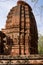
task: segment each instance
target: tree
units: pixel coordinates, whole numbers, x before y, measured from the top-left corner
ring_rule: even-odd
[[[40,54],[43,54],[43,36],[40,36],[39,38],[38,45],[38,49]]]

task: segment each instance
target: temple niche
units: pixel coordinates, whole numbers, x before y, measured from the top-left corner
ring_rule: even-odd
[[[2,32],[12,39],[13,41],[12,49],[11,50],[10,55],[24,55],[37,54],[38,52],[38,34],[36,22],[35,18],[32,12],[32,9],[29,4],[24,1],[18,1],[16,6],[14,7],[12,7],[12,8],[8,14],[6,22],[5,29],[2,29]]]

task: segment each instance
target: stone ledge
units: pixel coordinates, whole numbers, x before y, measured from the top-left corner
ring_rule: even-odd
[[[0,65],[17,65],[21,64],[19,65],[24,64],[43,64],[43,55],[28,55],[30,56],[23,55],[17,56],[5,55],[0,55]]]

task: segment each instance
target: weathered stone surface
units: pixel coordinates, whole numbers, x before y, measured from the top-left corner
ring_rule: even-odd
[[[13,7],[8,14],[7,18],[6,23],[5,29],[2,29],[2,33],[3,32],[13,40],[13,44],[12,49],[10,54],[13,55],[23,55],[36,54],[38,53],[38,35],[36,22],[34,16],[32,12],[32,8],[29,6],[30,5],[23,1],[18,1],[17,4],[17,6]]]
[[[43,55],[31,55],[27,56],[25,55],[13,56],[7,55],[9,56],[2,56],[1,54],[0,59],[0,65],[3,64],[8,65],[6,64],[11,65],[9,64],[15,65],[16,64],[18,65],[21,64],[19,65],[24,64],[43,64]]]

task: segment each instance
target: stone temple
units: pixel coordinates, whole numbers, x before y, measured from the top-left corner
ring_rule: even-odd
[[[13,42],[12,42],[13,44],[10,44],[11,42],[8,41],[7,39],[6,39],[6,43],[4,43],[6,45],[6,48],[5,49],[6,49],[6,51],[5,54],[10,54],[10,55],[30,55],[30,54],[37,54],[38,53],[38,31],[37,31],[37,25],[36,25],[36,21],[32,11],[32,9],[28,3],[26,3],[25,1],[18,1],[17,4],[15,7],[12,7],[12,9],[10,10],[10,12],[8,13],[7,20],[6,20],[6,26],[5,26],[5,29],[2,29],[2,32],[6,35],[6,38],[10,39],[9,38],[12,39]],[[9,51],[11,52],[9,53]],[[9,49],[11,49],[9,50]],[[11,47],[11,48],[10,48]]]

